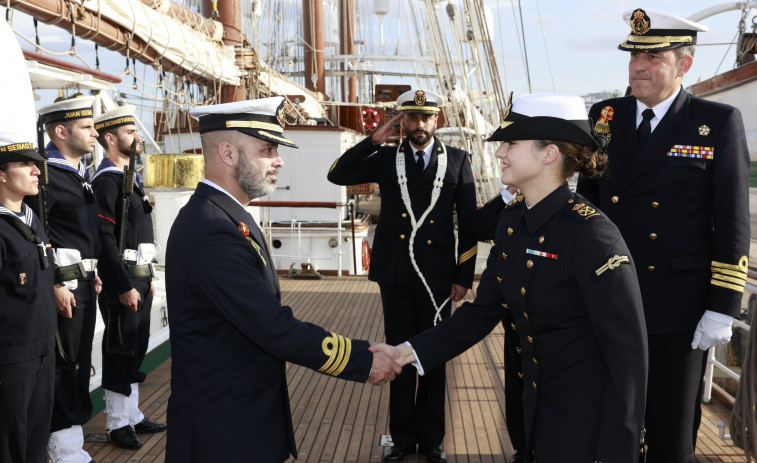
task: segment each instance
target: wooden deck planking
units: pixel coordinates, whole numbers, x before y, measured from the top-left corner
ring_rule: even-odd
[[[388,450],[379,446],[379,435],[388,433],[388,412],[389,386],[379,387],[338,380],[289,363],[287,372],[295,436],[299,451],[299,458],[288,462],[378,463]],[[512,452],[507,432],[504,412],[503,329],[500,324],[488,337],[465,353],[447,364],[447,397],[445,413],[447,433],[443,445],[450,463],[504,463]],[[354,338],[383,341],[383,317],[377,285],[362,277],[327,277],[322,280],[297,280],[282,277],[283,303],[291,306],[298,319],[319,324],[327,329]],[[716,424],[719,419],[728,423],[730,413],[720,402],[703,406],[703,417],[698,439],[697,458],[701,463],[746,462],[742,450],[721,440]],[[144,447],[137,451],[122,450],[107,442],[86,442],[85,447],[98,463],[163,463],[165,448],[165,433],[142,436]],[[167,401],[170,394],[170,359],[150,374],[140,389],[142,408],[147,417],[160,421],[165,421]],[[99,413],[84,427],[85,435],[104,433],[105,413]],[[409,463],[425,462],[425,458],[414,455],[407,459]]]

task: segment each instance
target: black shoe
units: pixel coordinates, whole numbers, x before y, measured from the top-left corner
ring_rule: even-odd
[[[412,454],[416,452],[415,446],[402,447],[394,446],[391,452],[383,458],[384,463],[394,463],[405,462],[406,456]]]
[[[511,463],[532,463],[536,461],[534,457],[533,452],[527,457],[525,453],[522,452],[515,449],[514,453],[509,461]]]
[[[110,431],[107,433],[110,440],[116,445],[122,448],[134,450],[139,449],[144,445],[142,443],[135,433],[131,426],[128,425],[118,429]]]
[[[163,423],[159,423],[151,421],[145,418],[139,423],[133,426],[136,433],[153,433],[164,432],[167,428],[167,424]]]
[[[434,446],[427,449],[419,449],[419,453],[426,455],[428,462],[433,463],[446,463],[447,459],[445,452],[438,447]]]

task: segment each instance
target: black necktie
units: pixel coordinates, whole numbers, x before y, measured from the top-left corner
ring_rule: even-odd
[[[651,125],[650,120],[656,115],[652,109],[648,108],[643,111],[642,114],[643,119],[638,128],[637,129],[637,135],[639,146],[643,146],[646,141],[651,133]]]
[[[420,150],[416,154],[418,158],[416,164],[417,164],[418,172],[419,174],[423,172],[424,168],[424,151]]]

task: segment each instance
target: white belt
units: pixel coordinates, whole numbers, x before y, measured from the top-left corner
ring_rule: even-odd
[[[131,262],[136,262],[137,258],[137,251],[133,249],[125,249],[123,252],[122,256],[124,260],[124,261]]]
[[[96,269],[97,263],[97,259],[83,259],[80,261],[85,271],[90,272],[95,271]]]

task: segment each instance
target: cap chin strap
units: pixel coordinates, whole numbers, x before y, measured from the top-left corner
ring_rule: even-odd
[[[404,153],[400,152],[400,146],[398,146],[396,153],[396,171],[402,199],[411,220],[412,229],[409,240],[409,254],[411,262],[429,295],[433,305],[436,311],[433,323],[435,327],[438,320],[441,320],[440,312],[450,299],[448,296],[441,305],[437,306],[433,293],[428,284],[415,259],[414,252],[414,244],[416,233],[434,207],[440,195],[441,189],[443,185],[443,179],[446,172],[447,160],[446,146],[441,143],[442,151],[437,157],[437,166],[430,203],[428,207],[421,216],[420,219],[416,220],[412,207],[407,185],[406,167]]]

